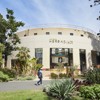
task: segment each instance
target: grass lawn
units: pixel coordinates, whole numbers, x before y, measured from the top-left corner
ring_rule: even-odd
[[[55,100],[47,96],[44,92],[40,91],[28,90],[22,90],[22,91],[8,92],[0,92],[0,100]]]

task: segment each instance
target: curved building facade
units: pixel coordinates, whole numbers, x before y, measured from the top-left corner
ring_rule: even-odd
[[[92,31],[90,31],[83,29],[73,28],[55,27],[50,27],[46,28],[35,28],[26,30],[19,32],[15,33],[20,37],[21,41],[21,44],[18,45],[19,47],[24,46],[22,47],[26,47],[30,49],[30,54],[31,58],[35,57],[38,58],[38,63],[44,64],[43,65],[43,69],[50,69],[55,68],[55,65],[60,62],[64,64],[64,66],[73,66],[77,65],[79,70],[82,72],[88,68],[95,65],[95,66],[100,64],[100,40],[99,36],[95,35]],[[8,66],[13,66],[12,63],[14,59],[18,59],[16,57],[16,53],[18,52],[13,52],[13,53],[10,57],[9,55]]]

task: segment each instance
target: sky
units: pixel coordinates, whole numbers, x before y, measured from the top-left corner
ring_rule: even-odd
[[[6,12],[6,8],[10,9],[14,11],[14,16],[15,16],[17,21],[21,21],[25,23],[25,26],[22,28],[20,29],[26,29],[34,27],[42,26],[45,25],[45,26],[52,25],[63,25],[67,24],[68,25],[72,25],[81,26],[92,30],[97,33],[99,32],[100,28],[100,21],[96,20],[96,19],[99,15],[99,13],[100,5],[96,6],[91,8],[90,5],[94,3],[91,0],[91,2],[88,0],[0,0],[0,12],[5,18]]]

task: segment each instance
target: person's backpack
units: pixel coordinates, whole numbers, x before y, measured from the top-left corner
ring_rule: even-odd
[[[38,73],[38,77],[41,78],[42,78],[42,72],[40,70]]]
[[[40,72],[39,75],[39,77],[42,77],[42,72]]]

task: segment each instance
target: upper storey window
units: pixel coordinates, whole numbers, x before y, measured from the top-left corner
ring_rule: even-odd
[[[82,37],[85,35],[81,34],[81,38]]]
[[[34,35],[37,35],[37,33],[34,33]]]
[[[62,35],[62,32],[58,32],[58,35]]]
[[[25,37],[28,35],[24,34],[24,38]]]
[[[70,35],[75,35],[72,33],[70,33]]]
[[[49,35],[50,33],[51,32],[46,32],[46,35]]]

